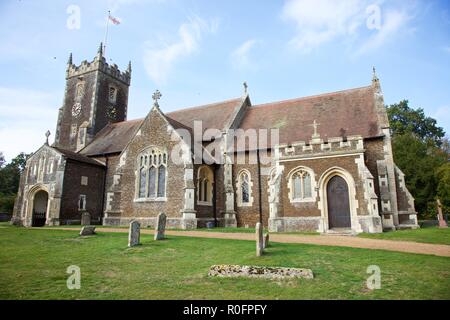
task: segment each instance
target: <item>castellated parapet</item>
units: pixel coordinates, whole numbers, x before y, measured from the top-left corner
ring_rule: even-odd
[[[129,86],[131,81],[131,66],[129,65],[126,71],[123,72],[119,70],[118,66],[115,64],[109,65],[104,58],[100,52],[91,63],[86,60],[82,61],[79,67],[72,63],[69,63],[67,68],[66,79],[83,76],[84,74],[89,73],[94,71],[98,71],[102,72],[123,83]]]
[[[320,157],[324,156],[354,153],[360,153],[364,152],[364,145],[362,136],[350,136],[345,139],[342,137],[336,137],[330,138],[326,141],[319,138],[314,138],[307,143],[305,141],[301,141],[290,144],[283,144],[276,147],[276,153],[279,159],[291,159],[289,158],[297,159],[313,157]]]

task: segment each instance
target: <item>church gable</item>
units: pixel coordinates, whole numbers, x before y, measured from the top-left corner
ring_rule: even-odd
[[[177,147],[189,152],[189,147],[181,139],[175,129],[189,129],[166,117],[155,105],[142,123],[119,157],[119,161],[114,178],[114,183],[108,191],[107,212],[107,221],[113,224],[115,220],[126,221],[126,219],[138,218],[146,225],[152,224],[159,213],[164,212],[170,217],[168,222],[177,225],[182,217],[182,211],[185,206],[186,168],[191,160],[188,158],[186,163],[178,159],[174,159]]]

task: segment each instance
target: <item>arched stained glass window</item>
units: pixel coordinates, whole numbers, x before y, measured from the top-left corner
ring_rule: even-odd
[[[157,201],[165,200],[166,194],[166,186],[167,180],[166,176],[167,172],[167,158],[168,160],[167,153],[156,148],[151,148],[141,153],[138,158],[138,163],[140,166],[137,187],[138,185],[137,196],[138,199],[158,200]]]
[[[305,170],[300,169],[292,174],[290,180],[291,188],[292,200],[299,201],[307,199],[311,199],[313,197],[312,182],[311,174]]]

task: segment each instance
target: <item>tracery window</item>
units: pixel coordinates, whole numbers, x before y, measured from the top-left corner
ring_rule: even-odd
[[[142,200],[165,200],[166,194],[167,172],[167,154],[166,152],[156,148],[152,148],[146,150],[140,154],[138,158],[137,183],[137,194],[136,198]]]
[[[253,202],[252,191],[252,186],[251,175],[249,171],[247,170],[243,170],[238,174],[237,189],[237,202],[238,206],[251,206]]]
[[[312,173],[308,170],[301,168],[292,173],[289,180],[290,190],[290,197],[293,202],[314,200],[313,194],[313,184]]]
[[[213,185],[214,176],[212,171],[208,166],[203,166],[199,168],[197,180],[197,196],[199,204],[204,205],[212,205]]]

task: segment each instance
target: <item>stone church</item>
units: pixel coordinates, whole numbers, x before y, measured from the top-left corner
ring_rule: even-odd
[[[374,72],[371,84],[363,87],[253,106],[245,83],[244,92],[234,99],[165,113],[159,104],[160,92],[155,93],[152,107],[143,119],[127,120],[128,95],[131,78],[131,62],[126,71],[119,70],[117,65],[107,63],[101,45],[93,62],[84,61],[78,66],[73,63],[71,54],[67,65],[64,103],[59,112],[54,144],[49,145],[48,139],[28,160],[21,179],[12,223],[25,226],[80,224],[82,214],[90,213],[91,223],[112,226],[126,225],[136,219],[144,226],[153,226],[160,211],[167,214],[168,227],[190,229],[214,225],[225,227],[253,227],[260,221],[273,232],[292,231],[315,231],[323,233],[376,233],[403,228],[418,228],[413,199],[405,184],[404,175],[393,161],[389,124],[379,80]]]

